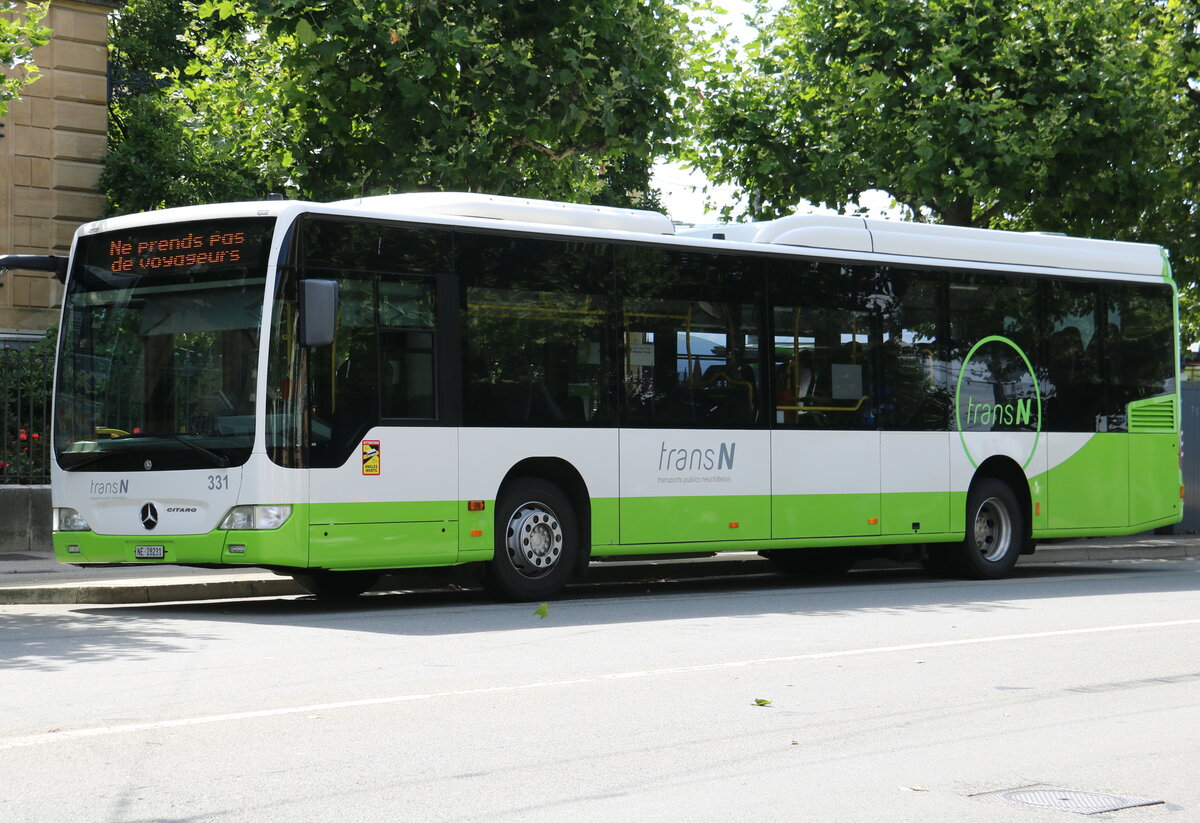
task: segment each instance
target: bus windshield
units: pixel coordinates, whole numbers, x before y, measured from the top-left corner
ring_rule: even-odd
[[[214,220],[127,229],[79,239],[66,292],[56,388],[55,454],[60,468],[110,471],[221,468],[246,463],[253,443],[257,356],[268,257],[274,225],[273,217]]]

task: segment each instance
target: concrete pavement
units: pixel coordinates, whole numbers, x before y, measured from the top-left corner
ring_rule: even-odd
[[[49,551],[32,550],[19,553],[0,553],[0,605],[29,604],[124,604],[255,597],[274,597],[304,594],[291,578],[257,568],[212,570],[165,565],[106,567],[77,567],[58,563]],[[1158,535],[1147,533],[1128,537],[1090,538],[1040,546],[1034,555],[1021,558],[1020,566],[1049,563],[1143,560],[1167,561],[1200,557],[1200,535]],[[768,562],[748,551],[697,559],[638,560],[592,563],[585,582],[624,582],[770,573]],[[460,567],[456,569],[418,570],[387,576],[376,590],[436,589],[472,584],[471,569]],[[859,567],[875,568],[900,566],[882,561],[867,561]]]

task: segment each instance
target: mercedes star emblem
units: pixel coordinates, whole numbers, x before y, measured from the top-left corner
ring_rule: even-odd
[[[156,507],[151,503],[147,503],[141,509],[141,521],[144,527],[148,530],[154,529],[158,522],[158,513]]]

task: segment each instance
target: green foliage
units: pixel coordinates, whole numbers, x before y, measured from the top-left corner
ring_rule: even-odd
[[[114,91],[109,120],[109,149],[99,186],[106,194],[109,213],[123,213],[190,204],[260,198],[265,192],[260,177],[247,163],[234,143],[213,131],[189,97],[190,88],[178,82],[181,72],[195,57],[194,45],[184,36],[195,24],[194,6],[184,0],[129,0],[111,16],[109,44]]]
[[[123,213],[199,203],[258,199],[265,193],[255,175],[245,167],[234,146],[211,135],[184,99],[176,95],[144,95],[131,96],[114,106],[110,124],[111,145],[98,186],[106,193],[110,213]]]
[[[599,182],[603,187],[589,199],[590,204],[627,208],[632,208],[655,211],[665,211],[665,207],[661,201],[661,192],[651,186],[651,159],[635,155],[627,155],[600,169]]]
[[[256,7],[265,22],[266,39],[291,45],[281,52],[279,96],[284,105],[305,113],[292,158],[299,189],[307,196],[322,198],[425,187],[565,197],[582,186],[596,192],[601,169],[611,160],[629,154],[648,158],[671,134],[666,123],[675,68],[681,62],[678,46],[682,17],[664,0],[607,0],[583,16],[573,4],[488,0],[355,2],[335,5],[304,0],[258,1]],[[228,8],[229,0],[204,4],[200,11]]]
[[[166,82],[149,103],[122,103],[111,165],[103,180],[113,211],[176,203],[175,193],[194,202],[227,198],[226,193],[281,191],[316,200],[416,189],[455,189],[637,205],[654,201],[648,190],[649,163],[675,135],[671,122],[686,17],[667,0],[607,0],[583,14],[571,4],[482,0],[391,0],[334,4],[301,0],[137,0],[122,12],[126,32],[135,31],[131,18],[140,14],[158,46],[129,53],[132,61],[151,65]],[[186,24],[173,44],[170,38],[171,7],[181,8]],[[215,167],[212,178],[199,171]]]
[[[114,11],[110,17],[109,36],[110,59],[117,74],[116,81],[122,85],[124,93],[134,93],[155,87],[157,78],[164,73],[183,68],[192,57],[192,52],[180,37],[187,27],[189,10],[185,0],[125,0],[121,7]]]
[[[40,24],[48,10],[49,0],[39,3],[29,3],[20,13],[16,9],[16,3],[11,0],[0,0],[0,65],[5,71],[0,76],[0,117],[6,113],[8,101],[16,99],[23,87],[35,81],[41,73],[33,61],[33,50],[49,43],[51,31]]]
[[[841,209],[855,206],[861,191],[886,190],[914,217],[970,226],[1022,225],[1052,210],[1070,217],[1056,222],[1089,225],[1107,222],[1115,198],[1134,213],[1153,204],[1159,189],[1143,170],[1166,165],[1171,141],[1157,128],[1172,105],[1163,77],[1168,68],[1162,54],[1163,28],[1139,16],[1144,6],[1131,0],[793,0],[772,18],[760,4],[760,36],[746,48],[747,71],[729,72],[730,55],[697,70],[706,92],[692,157],[714,180],[739,184],[756,215],[788,213],[802,198]]]

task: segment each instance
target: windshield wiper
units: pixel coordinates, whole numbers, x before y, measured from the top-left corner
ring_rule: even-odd
[[[182,435],[175,434],[159,435],[159,436],[168,437],[177,441],[197,452],[208,457],[215,467],[222,468],[227,468],[231,465],[228,457],[217,453],[199,445],[195,442],[184,439]]]
[[[137,433],[118,438],[120,440],[145,440],[155,438],[172,439],[205,456],[215,468],[227,468],[231,465],[229,458],[186,439],[182,435],[174,434],[153,434]],[[90,455],[75,462],[68,468],[64,467],[64,471],[75,471],[107,457],[113,457],[123,453],[110,451],[101,451]]]
[[[104,458],[114,456],[114,452],[104,451],[100,451],[93,453],[87,453],[87,456],[82,458],[68,466],[63,467],[63,471],[75,471],[100,460]],[[72,452],[64,452],[64,456],[72,455]]]

